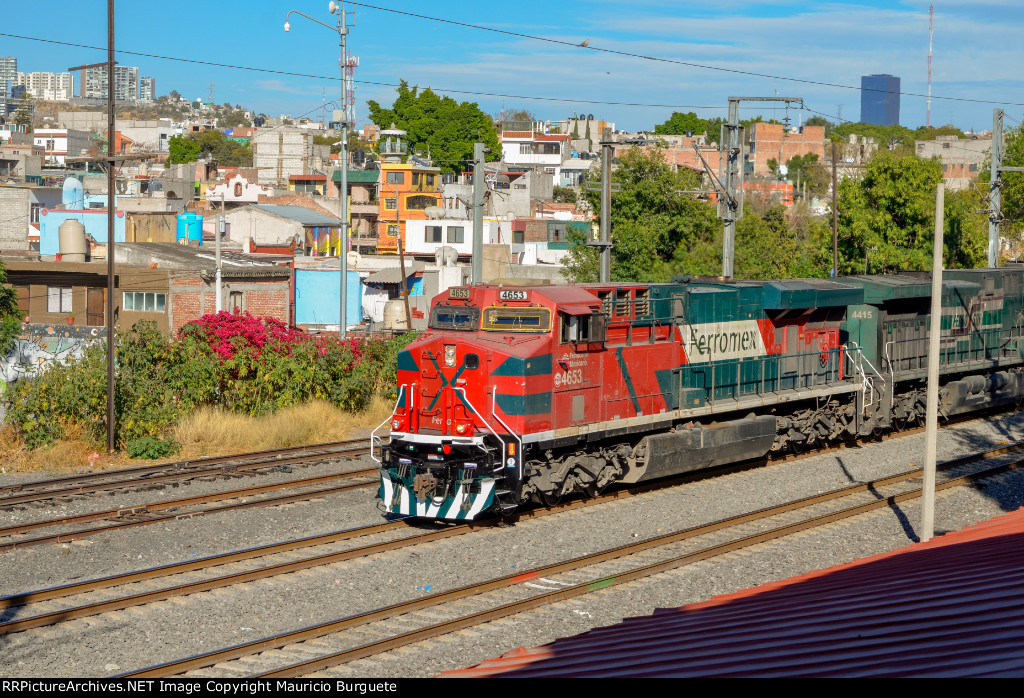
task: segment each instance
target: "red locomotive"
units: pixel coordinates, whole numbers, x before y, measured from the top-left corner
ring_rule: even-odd
[[[848,394],[851,416],[864,392],[863,381],[846,379],[839,337],[846,306],[863,298],[862,289],[831,281],[522,286],[482,285],[452,288],[433,300],[428,329],[397,358],[399,395],[387,440],[374,436],[373,456],[379,455],[382,477],[380,496],[388,513],[443,519],[471,519],[494,508],[508,514],[526,500],[551,503],[572,492],[595,493],[613,482],[635,482],[758,456],[786,444],[773,406],[790,401],[827,401]],[[842,427],[853,432],[863,426],[853,419]]]

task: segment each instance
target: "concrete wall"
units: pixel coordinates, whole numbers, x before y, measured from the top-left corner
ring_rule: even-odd
[[[29,250],[28,234],[30,219],[30,196],[29,189],[25,188],[6,187],[0,186],[0,250]]]
[[[297,325],[338,325],[340,312],[340,295],[339,270],[323,269],[295,269],[295,321]],[[347,277],[346,300],[346,321],[348,325],[358,324],[362,319],[362,286],[359,275],[349,270]]]
[[[147,212],[145,213],[129,213],[127,218],[125,236],[127,242],[176,242],[177,215],[172,212]]]
[[[107,241],[108,226],[107,219],[107,212],[98,210],[86,211],[51,210],[46,212],[40,216],[40,256],[55,256],[59,251],[59,226],[66,220],[73,218],[83,223],[86,234],[98,243],[105,245]],[[116,211],[114,220],[115,234],[115,242],[125,242],[125,215],[123,211]]]
[[[36,375],[54,363],[66,363],[69,359],[81,356],[87,346],[105,340],[105,332],[102,328],[77,326],[58,327],[47,325],[25,323],[19,336],[12,349],[0,357],[0,370],[2,377],[0,384],[0,394],[5,393],[9,384]]]
[[[252,142],[253,148],[254,165],[258,172],[258,184],[273,184],[286,187],[289,175],[302,174],[309,174],[314,154],[313,139],[316,134],[305,130],[285,127],[257,133]]]

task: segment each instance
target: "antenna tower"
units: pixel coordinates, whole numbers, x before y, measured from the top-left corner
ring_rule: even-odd
[[[344,74],[345,74],[344,85],[347,98],[345,119],[350,125],[354,126],[355,122],[355,87],[354,76],[355,68],[359,66],[359,61],[358,57],[352,56],[347,56]]]
[[[932,85],[932,50],[933,28],[933,5],[929,5],[929,42],[928,65],[928,93],[927,104],[926,127],[930,127],[930,120]]]
[[[214,84],[212,78],[210,82],[209,98],[209,102],[212,108],[214,104]]]

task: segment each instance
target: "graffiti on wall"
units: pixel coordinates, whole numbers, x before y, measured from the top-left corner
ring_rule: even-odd
[[[56,362],[65,363],[69,358],[81,356],[87,346],[105,338],[106,332],[105,327],[76,325],[63,326],[23,323],[21,327],[21,333],[15,342],[14,347],[0,358],[0,371],[4,380],[0,386],[0,392],[4,392],[8,384],[37,374],[50,364]]]

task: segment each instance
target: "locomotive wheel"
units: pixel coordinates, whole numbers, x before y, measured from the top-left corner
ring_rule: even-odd
[[[560,503],[561,499],[561,495],[550,494],[546,492],[541,491],[540,494],[543,502],[545,506],[550,507],[556,506]]]

